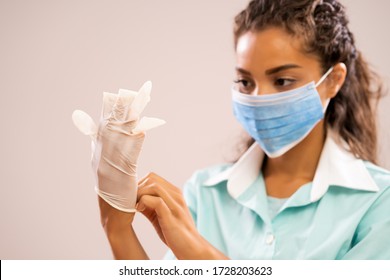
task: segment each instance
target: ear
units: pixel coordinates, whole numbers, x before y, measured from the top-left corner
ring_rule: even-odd
[[[345,64],[341,62],[333,66],[333,69],[328,78],[327,87],[328,88],[327,93],[327,98],[331,98],[335,97],[343,85],[347,74],[347,68]]]

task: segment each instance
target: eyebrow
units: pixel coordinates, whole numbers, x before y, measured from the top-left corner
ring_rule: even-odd
[[[242,68],[238,67],[236,67],[236,71],[240,72],[244,74],[250,75],[252,74],[248,71]]]
[[[301,66],[294,64],[288,64],[284,65],[269,69],[265,71],[265,74],[268,75],[274,74],[281,71],[294,68],[301,68]],[[240,72],[244,74],[250,75],[252,74],[248,71],[242,68],[238,67],[236,67],[236,71]]]
[[[294,68],[301,68],[301,66],[294,64],[288,64],[284,65],[269,69],[264,72],[268,75],[274,74],[281,71]]]

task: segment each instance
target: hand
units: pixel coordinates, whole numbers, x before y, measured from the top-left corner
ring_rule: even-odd
[[[153,225],[160,238],[173,252],[178,259],[209,259],[213,258],[220,259],[225,259],[226,257],[203,238],[197,230],[194,222],[180,190],[164,179],[156,174],[150,173],[139,182],[138,199],[137,210],[141,212]]]
[[[136,122],[132,121],[127,122],[119,121],[115,118],[113,113],[108,119],[101,121],[96,141],[93,146],[93,152],[92,165],[96,179],[96,191],[100,197],[104,199],[108,204],[117,209],[126,212],[135,212],[135,208],[137,188],[137,163],[144,139],[145,135],[143,132],[134,134],[130,131],[135,128]],[[117,110],[121,110],[122,104],[113,109]]]
[[[103,93],[103,107],[100,122],[98,128],[91,117],[84,112],[79,110],[74,111],[72,117],[74,123],[79,130],[92,138],[92,164],[96,182],[95,189],[98,195],[101,223],[107,235],[115,259],[149,259],[140,243],[131,225],[134,218],[137,188],[137,163],[141,150],[145,135],[144,131],[166,123],[160,119],[143,117],[139,122],[140,114],[150,100],[151,82],[146,82],[138,92],[119,90],[119,94]]]
[[[96,180],[95,190],[101,198],[105,200],[108,204],[117,209],[126,212],[134,212],[135,208],[137,187],[137,163],[144,139],[145,135],[143,131],[165,123],[164,121],[152,118],[142,118],[140,122],[138,117],[150,100],[151,82],[146,82],[138,92],[124,90],[120,90],[118,94],[104,93],[103,100],[103,107],[101,119],[98,129],[91,117],[82,111],[76,110],[73,114],[73,120],[75,124],[83,133],[91,136],[92,140],[92,164]]]

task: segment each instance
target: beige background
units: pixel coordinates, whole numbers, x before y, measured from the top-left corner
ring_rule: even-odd
[[[111,259],[111,253],[100,224],[90,165],[90,140],[78,132],[71,122],[71,112],[79,107],[98,119],[103,91],[115,92],[120,88],[137,89],[147,79],[153,80],[152,100],[144,115],[164,118],[168,124],[149,132],[139,164],[139,174],[144,175],[149,171],[154,171],[178,186],[182,185],[195,169],[224,161],[238,134],[238,126],[231,113],[229,89],[233,78],[234,57],[231,30],[233,16],[246,5],[247,0],[185,1],[181,0],[73,1],[38,1],[0,0],[0,91],[1,95],[0,126],[1,130],[0,161],[0,259]],[[387,12],[390,8],[389,1],[345,0],[358,45],[372,64],[387,81],[390,74],[390,40],[386,28],[390,23]],[[135,223],[136,231],[142,234],[140,238],[151,258],[161,259],[166,249],[143,216],[137,215]],[[382,165],[390,169],[389,126],[389,112],[390,100],[388,96],[380,105],[380,156]]]

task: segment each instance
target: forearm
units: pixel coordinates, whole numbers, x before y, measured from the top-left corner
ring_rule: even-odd
[[[177,230],[174,238],[167,244],[174,254],[178,260],[225,260],[229,258],[225,255],[200,235],[198,231],[194,228],[188,231],[181,231]]]
[[[199,259],[218,260],[225,260],[230,259],[226,256],[220,251],[212,245],[209,242],[202,238],[202,239],[205,244],[205,248],[206,248],[203,252],[199,252]]]
[[[133,229],[132,225],[135,213],[128,213],[120,211],[112,207],[99,196],[98,197],[101,219],[101,223],[109,242],[115,259],[149,259],[138,239]]]
[[[110,244],[113,255],[115,259],[120,260],[128,259],[139,260],[143,259],[144,260],[149,258],[139,241],[134,231],[133,227],[130,224],[128,227],[119,229],[105,229],[108,240]]]

